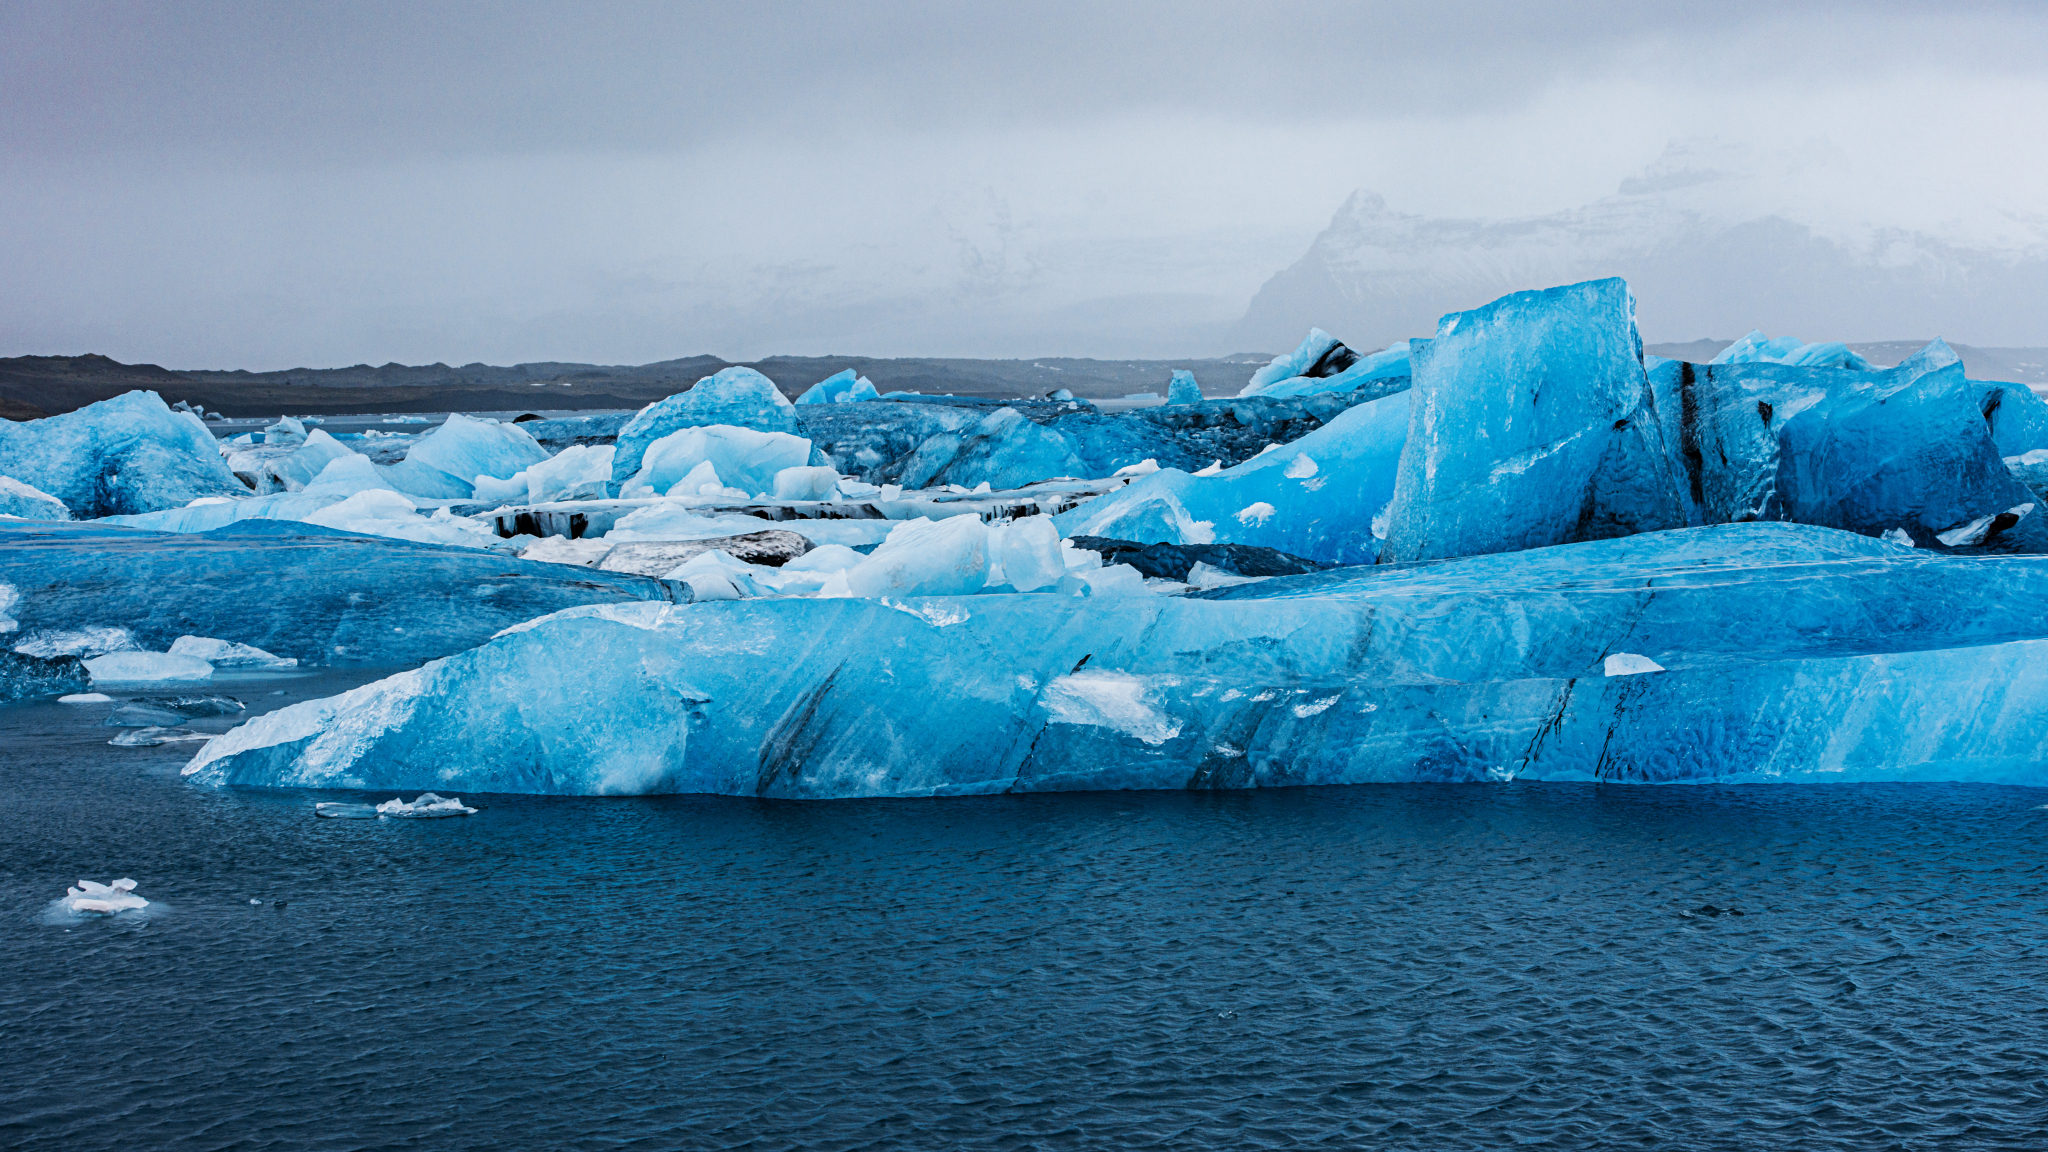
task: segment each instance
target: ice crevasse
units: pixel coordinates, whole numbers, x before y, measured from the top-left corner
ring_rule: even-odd
[[[1412,566],[1357,567],[1249,584],[1185,599],[1025,596],[743,601],[577,608],[510,629],[486,645],[328,700],[301,703],[261,717],[210,743],[185,772],[209,784],[594,794],[684,792],[819,798],[1138,788],[1217,788],[1382,781],[1464,781],[1509,778],[1651,782],[1723,781],[1964,780],[2048,784],[2039,714],[2048,706],[2048,557],[1950,557],[1821,527],[1753,524],[1713,526]],[[2009,612],[1972,611],[1995,592]]]

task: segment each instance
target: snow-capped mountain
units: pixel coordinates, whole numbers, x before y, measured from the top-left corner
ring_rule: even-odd
[[[1286,348],[1311,326],[1324,328],[1357,347],[1372,347],[1433,331],[1441,314],[1480,305],[1505,293],[1613,275],[1632,282],[1646,340],[1733,338],[1754,329],[1812,340],[1869,340],[1940,335],[1981,345],[2048,344],[2048,218],[1988,206],[1991,196],[1960,205],[1912,187],[1905,172],[1889,183],[1824,147],[1764,160],[1741,146],[1680,143],[1611,196],[1549,216],[1496,220],[1439,218],[1399,213],[1370,191],[1354,192],[1301,259],[1265,283],[1231,341],[1241,347]]]

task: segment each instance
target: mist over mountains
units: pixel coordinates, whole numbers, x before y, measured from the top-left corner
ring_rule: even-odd
[[[1278,347],[1314,323],[1361,347],[1434,332],[1438,317],[1517,291],[1616,275],[1630,280],[1646,341],[1735,338],[1755,328],[1810,340],[1878,341],[1937,336],[1980,345],[2037,345],[2048,341],[2048,218],[1930,197],[1915,205],[1872,185],[1868,169],[1827,148],[1767,158],[1739,145],[1677,142],[1641,174],[1623,181],[1616,193],[1578,208],[1541,216],[1497,220],[1446,218],[1398,212],[1368,189],[1353,193],[1301,258],[1266,282],[1227,341],[1237,347]]]

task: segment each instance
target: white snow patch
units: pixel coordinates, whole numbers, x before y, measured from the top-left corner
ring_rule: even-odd
[[[1240,523],[1249,527],[1261,527],[1276,514],[1276,509],[1269,503],[1261,501],[1252,504],[1239,511],[1235,517]]]
[[[1283,473],[1286,478],[1295,479],[1304,479],[1315,476],[1319,470],[1316,462],[1310,457],[1305,454],[1299,454],[1288,464]]]
[[[1076,673],[1056,678],[1047,685],[1043,700],[1053,722],[1109,728],[1156,746],[1179,735],[1182,722],[1158,711],[1144,699],[1157,681],[1165,687],[1179,683],[1177,679],[1144,677],[1126,673],[1105,671]]]
[[[1634,675],[1666,671],[1663,667],[1645,656],[1631,653],[1615,653],[1607,656],[1604,661],[1604,674],[1609,677]]]

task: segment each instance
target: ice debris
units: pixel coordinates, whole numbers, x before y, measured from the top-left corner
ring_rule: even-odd
[[[513,503],[537,503],[584,498],[600,498],[605,495],[605,485],[610,479],[616,448],[611,445],[569,446],[545,461],[533,464],[505,479],[479,475],[475,481],[473,496],[479,501],[501,501]]]
[[[1293,353],[1279,357],[1257,371],[1238,396],[1275,398],[1306,396],[1320,393],[1352,391],[1369,383],[1409,375],[1410,345],[1406,340],[1364,357],[1320,329],[1313,329]]]
[[[348,819],[431,819],[464,816],[475,813],[477,809],[463,804],[459,798],[444,798],[433,792],[424,792],[411,802],[396,798],[375,804],[344,802],[320,802],[315,804],[315,816],[323,818]]]

